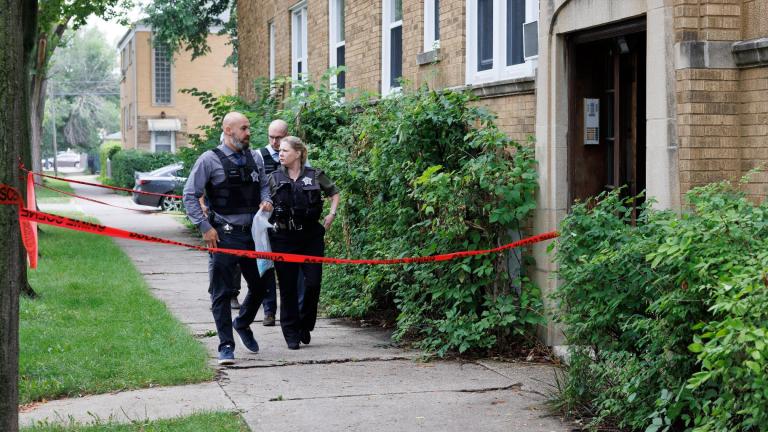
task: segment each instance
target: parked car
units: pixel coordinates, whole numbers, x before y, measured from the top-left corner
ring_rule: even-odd
[[[81,164],[81,154],[68,151],[63,152],[59,152],[56,157],[56,162],[59,168],[70,167],[79,168]],[[53,157],[41,160],[42,164],[44,170],[53,170],[54,161]]]
[[[180,163],[175,163],[157,169],[149,173],[139,172],[135,172],[135,184],[133,190],[138,191],[166,194],[179,194],[187,178],[179,176],[183,165]],[[183,211],[182,199],[178,198],[165,197],[134,192],[132,198],[136,204],[161,208],[165,211]]]

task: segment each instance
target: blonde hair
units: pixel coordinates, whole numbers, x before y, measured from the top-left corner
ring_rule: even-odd
[[[303,143],[301,139],[295,136],[285,136],[281,141],[281,143],[285,142],[294,150],[300,153],[301,166],[305,166],[308,156],[308,150],[307,146]]]

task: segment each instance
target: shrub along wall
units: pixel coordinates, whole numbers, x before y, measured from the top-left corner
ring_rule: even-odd
[[[273,118],[287,119],[293,133],[308,143],[311,164],[324,170],[341,188],[342,204],[336,223],[326,237],[327,256],[359,258],[384,258],[426,255],[463,250],[491,248],[510,241],[513,234],[519,234],[535,207],[536,176],[532,146],[510,141],[495,125],[492,113],[470,104],[470,93],[417,89],[371,103],[366,96],[346,104],[332,88],[307,84],[294,85],[286,100],[276,100],[270,95],[268,82],[257,83],[257,101],[251,104],[232,98],[218,98],[192,89],[215,118],[214,125],[192,140],[193,147],[181,155],[190,167],[199,154],[218,143],[221,117],[230,110],[238,110],[249,116],[252,126],[251,146],[266,146],[266,127]],[[388,316],[397,321],[396,338],[409,338],[426,350],[438,353],[509,349],[529,335],[534,325],[543,322],[539,290],[519,271],[525,264],[502,255],[485,255],[445,263],[392,266],[324,266],[323,303],[330,315],[355,317]]]
[[[556,256],[564,283],[556,294],[563,307],[559,318],[564,324],[571,347],[571,364],[560,402],[569,408],[594,417],[594,425],[608,423],[632,430],[759,431],[768,425],[768,236],[768,204],[755,205],[729,183],[718,183],[692,190],[686,195],[689,208],[680,215],[643,206],[634,224],[630,203],[614,193],[575,207],[563,223]]]
[[[127,188],[133,188],[135,181],[135,172],[148,172],[172,163],[178,160],[176,156],[170,153],[148,153],[132,149],[127,150],[121,150],[114,153],[111,158],[112,176],[110,183],[115,186]]]

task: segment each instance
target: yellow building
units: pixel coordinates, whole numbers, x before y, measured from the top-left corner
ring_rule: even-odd
[[[200,127],[211,123],[211,117],[196,97],[179,92],[183,89],[196,88],[216,94],[234,94],[237,88],[237,67],[224,64],[232,49],[227,43],[229,37],[210,34],[208,40],[211,52],[192,61],[190,52],[175,53],[171,62],[163,47],[152,45],[152,27],[137,22],[119,41],[121,73],[120,96],[122,147],[126,149],[137,149],[152,152],[167,151],[171,152],[188,145],[187,134],[198,133]]]

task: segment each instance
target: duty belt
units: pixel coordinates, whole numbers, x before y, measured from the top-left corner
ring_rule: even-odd
[[[299,231],[303,230],[303,225],[297,223],[292,219],[288,219],[287,222],[276,222],[274,225],[277,231]]]
[[[226,222],[222,224],[217,224],[218,227],[221,227],[222,230],[227,233],[236,232],[250,232],[252,225],[239,225],[227,223]]]

